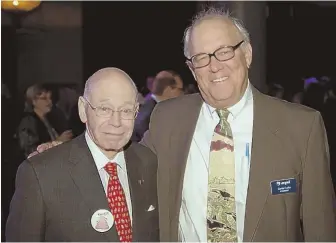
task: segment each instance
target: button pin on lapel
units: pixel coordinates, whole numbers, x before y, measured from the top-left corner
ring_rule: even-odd
[[[139,180],[138,181],[138,182],[141,186],[144,182],[144,180],[143,179]]]
[[[104,209],[100,209],[93,213],[93,214],[91,218],[91,224],[93,228],[94,229],[99,232],[103,233],[106,232],[111,229],[114,223],[114,218],[112,214],[109,210]]]

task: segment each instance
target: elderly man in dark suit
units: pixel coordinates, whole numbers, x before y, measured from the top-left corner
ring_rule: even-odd
[[[252,49],[248,32],[240,22],[220,9],[211,8],[198,14],[185,33],[185,54],[188,65],[198,85],[201,94],[188,95],[158,103],[152,114],[149,130],[145,135],[142,143],[152,149],[158,157],[158,190],[160,210],[160,225],[161,241],[206,242],[250,242],[336,241],[335,196],[330,175],[328,145],[323,121],[318,111],[299,105],[290,103],[264,95],[254,88],[248,77],[248,70],[252,61]]]
[[[114,68],[105,68],[92,75],[86,83],[84,94],[78,101],[79,111],[81,121],[86,124],[86,132],[74,139],[24,161],[18,169],[16,183],[16,190],[11,203],[10,214],[7,222],[6,233],[6,241],[68,241],[75,242],[88,241],[93,242],[102,241],[117,242],[146,241],[159,241],[158,210],[156,181],[157,161],[155,156],[150,150],[143,146],[135,143],[129,143],[138,107],[136,99],[137,90],[131,78],[121,70]]]

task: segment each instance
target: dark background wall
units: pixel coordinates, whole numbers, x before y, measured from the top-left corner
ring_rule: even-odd
[[[181,72],[187,82],[194,82],[184,62],[182,40],[184,31],[197,7],[197,3],[193,2],[83,2],[83,39],[84,61],[84,77],[87,77],[99,68],[107,66],[117,66],[128,71],[138,84],[142,86],[147,75],[152,75],[162,69],[171,68]],[[336,53],[336,36],[333,32],[336,21],[336,8],[317,5],[313,2],[268,2],[267,35],[267,82],[279,82],[287,85],[295,82],[299,82],[301,78],[317,75],[335,75],[333,58]]]
[[[192,78],[185,64],[182,41],[184,30],[187,26],[189,21],[196,9],[196,2],[190,2],[111,2],[83,2],[83,33],[84,67],[84,77],[87,77],[100,68],[108,66],[116,66],[127,71],[139,86],[143,85],[147,76],[152,75],[163,69],[173,69],[181,73],[190,83]]]
[[[274,81],[278,80],[281,82],[290,83],[295,82],[291,79],[299,79],[304,77],[328,75],[335,75],[335,64],[334,59],[336,52],[336,37],[335,33],[336,15],[336,7],[324,7],[312,2],[298,2],[292,3],[280,2],[269,2],[269,16],[267,22],[267,50],[268,80]]]
[[[183,53],[182,37],[185,29],[197,8],[198,2],[82,2],[78,8],[81,13],[80,24],[72,24],[75,28],[65,26],[73,14],[69,13],[64,17],[58,13],[54,17],[60,16],[63,20],[56,38],[50,38],[43,44],[49,32],[30,31],[23,39],[40,40],[30,47],[28,42],[24,45],[27,53],[37,53],[34,48],[39,47],[41,52],[46,53],[42,50],[48,50],[54,55],[49,55],[50,61],[40,61],[36,59],[39,55],[30,55],[32,60],[26,60],[27,64],[35,63],[35,67],[23,68],[26,72],[17,74],[15,67],[16,54],[15,43],[15,33],[11,26],[2,26],[2,77],[14,93],[21,89],[20,94],[32,81],[42,82],[52,80],[56,82],[71,82],[83,84],[88,76],[100,68],[108,66],[117,66],[130,73],[140,88],[148,75],[154,75],[157,71],[168,68],[173,69],[181,73],[187,83],[194,81],[185,64]],[[336,22],[336,7],[322,7],[313,2],[268,2],[269,15],[267,19],[267,81],[274,81],[291,83],[295,80],[314,75],[335,75],[333,58],[336,53],[336,37],[334,33],[334,26]],[[78,6],[69,2],[65,3],[51,3],[47,2],[41,4],[41,9],[45,9],[49,5],[49,13],[43,15],[43,22],[50,17],[53,8],[62,4],[66,6],[57,11],[64,13],[70,5]],[[36,63],[42,63],[49,67],[47,71]],[[16,75],[23,78],[18,84]],[[52,45],[56,46],[59,50],[53,51]],[[77,37],[68,41],[72,35]],[[69,35],[72,28],[75,32]],[[49,58],[44,53],[43,58]],[[38,24],[39,17],[34,24]]]

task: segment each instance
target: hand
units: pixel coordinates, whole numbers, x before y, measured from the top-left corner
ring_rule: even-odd
[[[65,142],[70,140],[71,138],[72,140],[73,135],[72,130],[67,130],[63,132],[56,140],[56,141]]]
[[[34,156],[35,155],[39,154],[39,152],[37,151],[33,151],[35,152],[30,153],[27,158],[29,159],[30,158]]]
[[[35,151],[28,155],[28,159],[32,157],[49,149],[63,143],[64,142],[58,141],[52,141],[54,142],[49,142],[41,144],[37,147],[36,151]]]
[[[44,143],[38,146],[37,148],[37,152],[40,153],[41,153],[49,149],[58,145],[62,144],[64,142],[58,141],[54,141],[50,142]]]

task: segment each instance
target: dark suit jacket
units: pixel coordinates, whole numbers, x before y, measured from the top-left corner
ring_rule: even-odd
[[[23,162],[17,171],[16,190],[11,203],[10,214],[7,222],[6,241],[64,241],[75,242],[88,241],[92,242],[107,241],[114,242],[119,241],[115,227],[104,233],[96,232],[91,225],[91,217],[97,209],[109,209],[104,189],[95,164],[83,134],[71,141],[50,149]],[[125,151],[125,155],[132,203],[133,225],[133,241],[159,241],[157,193],[156,182],[157,160],[151,151],[142,145],[133,143]],[[151,205],[156,209],[152,211],[147,211]]]
[[[150,119],[152,112],[154,108],[157,103],[151,96],[149,99],[146,99],[145,103],[140,107],[139,112],[137,116],[135,121],[134,130],[132,138],[133,141],[137,141],[137,142],[141,140],[144,134],[149,128]]]
[[[36,151],[37,146],[43,143],[52,141],[47,129],[47,128],[41,120],[36,114],[35,112],[27,112],[22,119],[18,127],[17,131],[17,135],[19,142],[19,144],[26,157],[33,152]],[[56,130],[59,135],[66,130],[66,127],[57,125],[62,120],[61,118],[57,120],[54,118],[56,117],[54,111],[50,113],[51,114],[46,116],[51,126]]]
[[[276,241],[336,241],[335,196],[330,175],[328,146],[323,121],[319,112],[303,106],[279,100],[265,95],[253,88],[254,108],[253,136],[250,174],[246,205],[245,224],[243,241],[267,242]],[[178,241],[179,214],[181,205],[183,182],[187,159],[193,135],[203,101],[199,94],[188,95],[162,102],[156,106],[153,112],[149,130],[145,135],[142,143],[152,149],[158,157],[158,191],[160,210],[160,227],[161,241]],[[295,178],[297,182],[297,192],[275,195],[271,194],[270,182],[274,180],[286,179]]]

